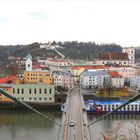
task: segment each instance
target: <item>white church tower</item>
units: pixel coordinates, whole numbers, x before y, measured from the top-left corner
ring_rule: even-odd
[[[129,47],[127,48],[123,48],[122,51],[124,53],[128,53],[129,65],[132,66],[134,65],[135,61],[135,48]]]
[[[28,53],[26,57],[26,71],[31,71],[32,69],[32,57],[30,53]]]

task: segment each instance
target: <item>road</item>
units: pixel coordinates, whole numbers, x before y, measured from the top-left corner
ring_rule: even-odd
[[[82,110],[80,97],[78,92],[78,88],[74,88],[72,92],[71,91],[71,96],[69,110],[69,115],[68,122],[69,122],[72,120],[75,122],[75,126],[69,126],[69,123],[68,123],[67,136],[67,140],[83,140],[83,129],[82,114]]]

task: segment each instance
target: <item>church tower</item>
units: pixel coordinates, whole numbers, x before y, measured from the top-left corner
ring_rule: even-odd
[[[31,71],[32,69],[32,57],[30,53],[28,53],[26,57],[26,71]]]
[[[135,49],[131,47],[127,47],[129,48],[123,48],[122,51],[123,53],[127,53],[128,54],[129,64],[129,65],[133,66],[131,65],[134,65],[135,61]]]

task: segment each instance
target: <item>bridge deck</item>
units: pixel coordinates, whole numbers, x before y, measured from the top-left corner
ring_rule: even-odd
[[[71,93],[69,93],[68,97],[67,95],[67,99],[65,104],[65,108],[63,114],[62,123],[61,134],[61,138],[59,139],[68,140],[89,140],[89,134],[87,126],[87,116],[86,111],[83,110],[84,104],[83,96],[80,94],[79,93],[78,88],[74,88]],[[70,126],[70,121],[73,120],[75,124],[74,126]]]

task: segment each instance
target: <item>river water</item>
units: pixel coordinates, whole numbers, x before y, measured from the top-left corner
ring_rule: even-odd
[[[0,110],[0,140],[57,140],[57,138],[59,127],[38,115],[33,112],[26,110]],[[133,127],[133,125],[136,121],[137,125],[140,119],[140,115],[111,115],[111,116],[99,122],[98,122],[90,127],[91,133],[91,138],[94,140],[103,140],[103,135],[102,137],[101,133],[106,134],[111,130],[115,130],[114,129],[119,127],[119,133],[124,133],[127,135],[129,132]],[[61,113],[60,111],[48,110],[39,110],[42,112],[47,115],[51,118],[58,122],[61,122]],[[88,118],[89,124],[97,119],[101,116],[96,116],[92,114],[90,114],[89,116],[88,114]]]

